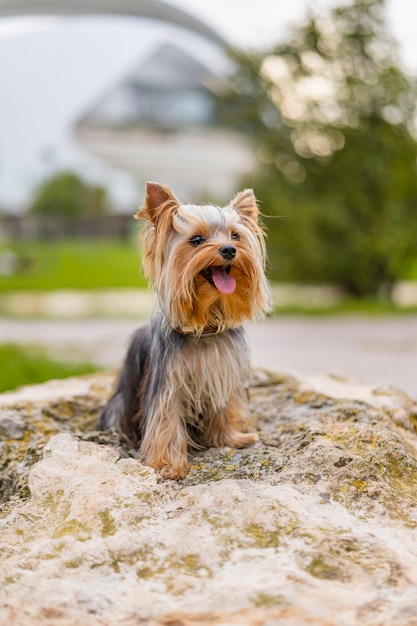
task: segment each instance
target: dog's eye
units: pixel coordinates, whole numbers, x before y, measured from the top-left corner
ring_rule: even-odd
[[[234,232],[233,234],[232,232],[231,239],[238,241],[240,240],[240,237],[238,233]]]
[[[206,239],[200,235],[195,235],[197,236],[193,236],[190,240],[191,246],[192,244],[195,248],[196,247],[202,244],[206,241]]]

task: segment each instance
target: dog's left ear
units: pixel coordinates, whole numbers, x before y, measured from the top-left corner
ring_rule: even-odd
[[[251,221],[253,223],[257,223],[258,219],[259,211],[254,193],[252,189],[246,189],[245,191],[239,192],[231,202],[231,206],[238,212],[242,219]]]

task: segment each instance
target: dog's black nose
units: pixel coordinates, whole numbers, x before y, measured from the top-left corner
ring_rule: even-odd
[[[223,258],[227,260],[232,260],[236,255],[237,251],[235,247],[231,245],[223,245],[219,250],[220,253]]]

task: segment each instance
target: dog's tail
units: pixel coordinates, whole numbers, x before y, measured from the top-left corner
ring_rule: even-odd
[[[121,419],[125,412],[124,407],[123,395],[121,390],[118,390],[107,403],[100,414],[97,426],[98,430],[105,430],[111,428],[120,429],[120,425]]]
[[[150,344],[150,328],[146,326],[137,330],[133,336],[120,374],[115,392],[103,409],[100,415],[97,426],[98,430],[105,430],[113,427],[133,441],[138,439],[141,425],[139,420],[143,405],[143,389],[146,383]]]

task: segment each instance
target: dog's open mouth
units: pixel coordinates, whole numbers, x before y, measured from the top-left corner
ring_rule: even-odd
[[[206,268],[205,270],[201,271],[201,275],[214,287],[222,294],[230,294],[234,292],[236,287],[236,281],[234,277],[230,275],[231,266],[225,267],[219,267],[218,266]]]

